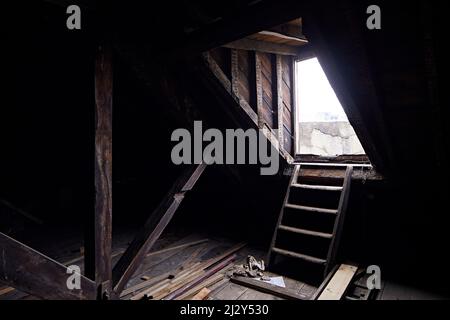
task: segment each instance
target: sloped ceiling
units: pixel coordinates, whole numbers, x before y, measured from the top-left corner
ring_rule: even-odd
[[[448,112],[443,106],[438,93],[439,80],[443,78],[439,68],[438,52],[439,26],[440,21],[437,16],[438,7],[431,7],[426,1],[415,1],[407,3],[382,1],[377,3],[381,9],[382,30],[369,30],[366,26],[366,9],[371,3],[367,1],[340,1],[332,2],[318,1],[311,5],[304,18],[304,31],[321,62],[367,152],[372,161],[380,171],[396,175],[402,170],[426,163],[428,167],[441,167],[446,162],[444,149],[448,146]]]
[[[382,14],[382,30],[368,30],[366,26],[367,8],[372,2],[343,0],[333,1],[317,0],[313,1],[275,0],[212,1],[196,0],[173,3],[161,1],[136,4],[102,1],[83,2],[87,9],[86,18],[90,27],[99,34],[103,32],[121,44],[132,44],[135,51],[139,52],[156,66],[188,59],[204,51],[301,17],[303,25],[303,33],[311,43],[373,164],[382,173],[397,173],[404,167],[412,168],[426,161],[427,165],[448,173],[446,153],[448,146],[448,108],[442,107],[448,102],[443,81],[445,75],[441,72],[445,59],[443,40],[445,36],[444,17],[442,13],[447,12],[443,2],[431,5],[426,1],[378,1]],[[64,7],[68,1],[43,1]]]

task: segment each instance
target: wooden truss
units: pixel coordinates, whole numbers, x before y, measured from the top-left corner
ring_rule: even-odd
[[[45,299],[117,299],[135,271],[143,261],[145,255],[151,248],[167,226],[184,197],[185,193],[192,189],[206,167],[204,163],[187,167],[155,210],[150,215],[143,227],[136,235],[133,241],[113,269],[111,260],[112,218],[112,104],[113,88],[112,49],[110,45],[98,45],[95,67],[95,92],[96,114],[95,149],[95,184],[96,198],[95,213],[85,238],[85,275],[75,274],[80,280],[79,289],[67,285],[69,278],[74,275],[68,267],[21,243],[0,232],[0,282],[37,297]]]

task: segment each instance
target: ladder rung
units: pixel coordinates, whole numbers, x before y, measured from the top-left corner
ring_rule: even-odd
[[[313,236],[329,239],[332,238],[333,235],[329,233],[318,232],[309,230],[292,227],[283,225],[279,225],[279,229],[291,232],[296,233]]]
[[[331,186],[317,185],[299,184],[296,183],[291,185],[293,187],[301,188],[306,189],[319,190],[336,191],[340,191],[344,188],[340,186]]]
[[[301,210],[316,212],[328,213],[333,214],[337,214],[337,211],[339,210],[333,209],[329,209],[313,207],[299,205],[289,204],[291,203],[286,203],[285,207]]]
[[[326,264],[326,260],[324,259],[314,257],[298,253],[273,247],[272,251],[287,256],[301,259],[310,262],[318,264]]]
[[[298,163],[303,167],[350,167],[365,167],[370,168],[374,167],[370,164],[366,164],[360,163],[362,164],[354,163],[355,164],[349,163],[328,163],[310,162],[302,162]],[[293,164],[297,165],[299,164],[295,163]]]

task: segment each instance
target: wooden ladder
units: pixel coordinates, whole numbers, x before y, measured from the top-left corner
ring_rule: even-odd
[[[337,186],[319,185],[299,182],[300,168],[301,164],[296,164],[294,168],[287,190],[275,230],[273,236],[266,261],[269,267],[273,263],[273,259],[275,254],[286,256],[291,258],[295,258],[324,267],[324,278],[335,264],[336,255],[340,240],[344,217],[346,211],[349,195],[351,182],[352,170],[352,166],[340,166],[346,169],[342,185]],[[308,237],[317,237],[327,239],[329,243],[326,257],[319,257],[290,250],[277,246],[278,230],[304,235],[308,240]],[[291,212],[288,214],[295,214],[316,213],[329,214],[334,216],[333,233],[311,230],[290,226],[283,222],[283,217],[287,207]],[[314,190],[318,192],[340,192],[338,207],[335,209],[323,208],[290,203],[290,196],[292,188],[298,188]],[[313,167],[320,168],[321,164],[308,164],[309,167]]]

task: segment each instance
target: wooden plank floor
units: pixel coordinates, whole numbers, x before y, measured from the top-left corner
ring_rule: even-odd
[[[154,258],[145,261],[140,270],[134,276],[127,287],[135,285],[143,281],[141,278],[145,276],[150,278],[178,268],[197,250],[199,246],[195,246],[172,255],[155,264]],[[218,287],[213,290],[209,296],[209,299],[218,300],[279,300],[281,298],[265,293],[260,292],[243,286],[232,283],[225,277],[226,280]],[[202,245],[203,249],[203,253],[191,262],[200,262],[218,256],[237,243],[236,241],[231,241],[227,239],[210,239],[208,242]],[[245,262],[248,255],[250,254],[259,259],[265,256],[266,252],[247,246],[237,252],[237,258],[234,264],[241,264]],[[316,288],[295,280],[284,277],[286,287],[305,294],[312,295]],[[182,240],[186,242],[200,239],[206,237],[199,235],[192,235]],[[274,274],[266,273],[270,276],[277,276]],[[129,295],[122,298],[128,299]],[[218,273],[225,273],[223,271]]]
[[[191,259],[191,262],[200,262],[220,255],[239,242],[224,238],[216,238],[200,234],[176,233],[178,234],[167,234],[157,241],[152,251],[160,250],[169,247],[207,238],[209,239],[207,242],[180,250],[175,250],[147,257],[131,279],[126,288],[130,287],[143,282],[145,278],[152,278],[170,271],[175,270],[184,264],[187,260]],[[209,299],[226,300],[279,300],[281,298],[236,284],[232,283],[225,277],[226,280],[221,281],[219,286],[215,286],[209,296]],[[237,258],[234,264],[241,264],[245,262],[249,253],[259,260],[266,256],[266,252],[247,246],[237,252]],[[0,300],[5,300],[38,299],[17,290],[8,290],[6,286],[0,286]],[[310,295],[314,294],[315,288],[299,281],[284,277],[286,287],[294,290],[303,294]],[[115,240],[113,244],[113,265],[117,262],[121,254],[131,240],[131,236],[122,235]],[[61,253],[56,259],[62,262],[72,260],[80,257],[80,253],[76,251],[76,245],[74,249],[61,248]],[[71,264],[78,264],[83,270],[83,258]],[[129,299],[131,295],[122,297],[122,299]],[[193,260],[191,256],[196,253],[197,254]],[[270,276],[277,276],[274,274],[266,273]]]

